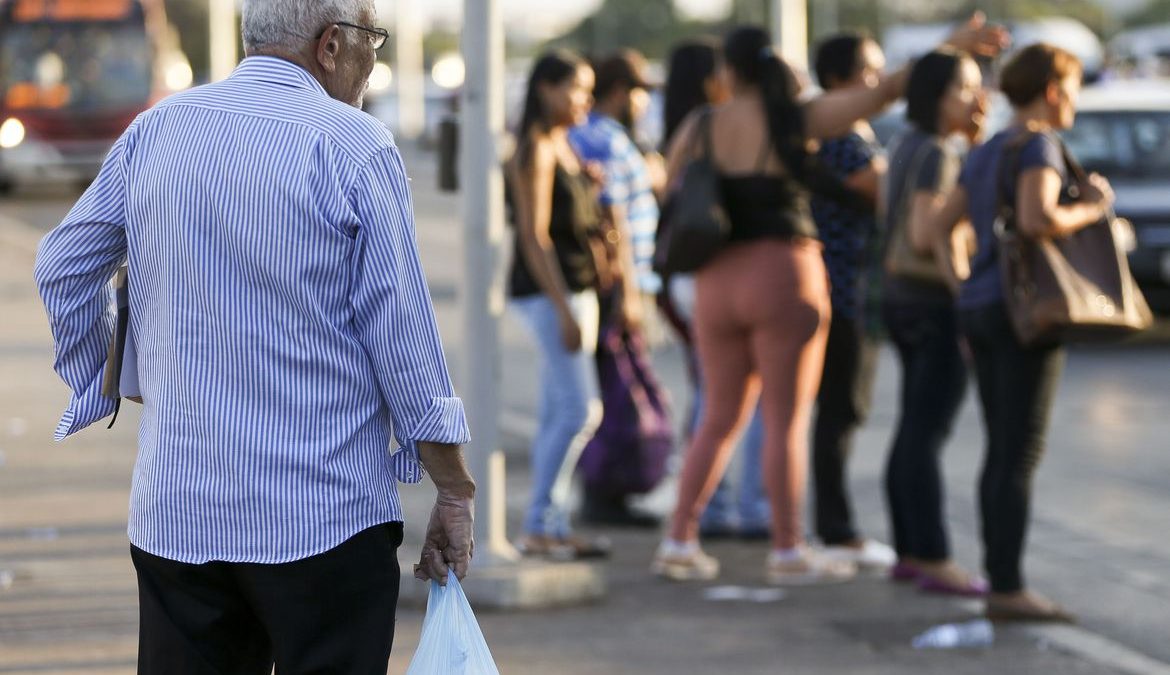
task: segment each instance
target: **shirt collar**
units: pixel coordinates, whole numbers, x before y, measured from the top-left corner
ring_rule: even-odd
[[[285,59],[271,56],[252,56],[244,59],[232,73],[231,78],[237,78],[264,82],[297,88],[313,90],[323,95],[329,96],[320,83],[303,67]]]

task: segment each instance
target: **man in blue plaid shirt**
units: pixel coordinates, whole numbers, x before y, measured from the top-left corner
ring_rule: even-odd
[[[654,295],[661,289],[661,281],[652,268],[659,213],[652,169],[631,136],[633,125],[648,109],[650,85],[643,74],[645,60],[636,51],[624,50],[596,64],[595,106],[587,122],[570,132],[570,139],[583,161],[599,166],[602,173],[600,202],[612,227],[607,234],[621,285],[602,300],[603,324],[621,321],[629,330],[636,331],[641,327],[643,295]],[[655,526],[657,518],[630,511],[625,494],[600,494],[596,488],[586,485],[584,516],[589,522],[616,525]]]

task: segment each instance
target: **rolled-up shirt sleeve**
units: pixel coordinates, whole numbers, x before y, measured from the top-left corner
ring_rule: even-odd
[[[105,159],[97,177],[61,223],[40,241],[34,271],[34,278],[47,313],[55,345],[54,369],[72,390],[71,401],[57,427],[55,438],[60,440],[113,413],[116,401],[101,394],[102,377],[114,324],[110,282],[113,273],[127,259],[126,226],[127,167],[137,133],[137,121],[117,141]]]
[[[455,396],[442,347],[431,298],[417,248],[412,205],[406,173],[399,153],[392,146],[375,155],[362,169],[351,192],[351,204],[359,220],[356,236],[352,297],[358,337],[372,360],[382,397],[389,407],[396,439],[401,447],[395,458],[399,478],[409,483],[421,479],[417,442],[461,444],[471,440],[461,399]]]

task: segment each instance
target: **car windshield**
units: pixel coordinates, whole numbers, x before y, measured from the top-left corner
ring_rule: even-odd
[[[1162,178],[1170,171],[1170,111],[1091,111],[1079,113],[1073,128],[1063,133],[1073,155],[1090,171],[1098,172],[1111,178],[1138,180]]]
[[[96,110],[141,105],[147,101],[151,92],[151,53],[142,23],[86,22],[82,23],[33,23],[12,25],[0,32],[0,95],[10,108]]]

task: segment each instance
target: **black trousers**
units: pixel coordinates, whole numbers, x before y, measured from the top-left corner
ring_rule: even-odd
[[[885,323],[900,360],[902,369],[900,414],[886,469],[886,491],[895,549],[900,556],[941,562],[951,556],[945,516],[945,494],[940,459],[943,448],[951,433],[965,394],[968,375],[960,348],[956,311],[950,305],[904,304],[886,303],[883,309]]]
[[[393,640],[400,576],[397,554],[403,535],[402,523],[389,523],[366,529],[330,551],[298,561],[272,565],[214,562],[196,565],[164,559],[132,546],[131,555],[138,575],[140,604],[139,675],[270,675],[274,664],[279,675],[319,673],[385,675]]]
[[[1064,349],[1056,344],[1027,347],[1021,345],[1012,330],[1007,312],[1002,303],[991,306],[961,312],[961,325],[974,354],[987,443],[986,455],[979,486],[982,531],[985,550],[984,563],[993,591],[1004,593],[1020,591],[1025,587],[1022,560],[1029,520],[1033,477],[1045,450],[1047,430],[1065,359]]]
[[[877,345],[866,335],[860,322],[844,318],[834,318],[831,324],[813,428],[813,457],[815,526],[817,534],[826,545],[840,545],[859,538],[854,522],[847,486],[846,464],[851,453],[854,435],[869,414],[878,352]]]

